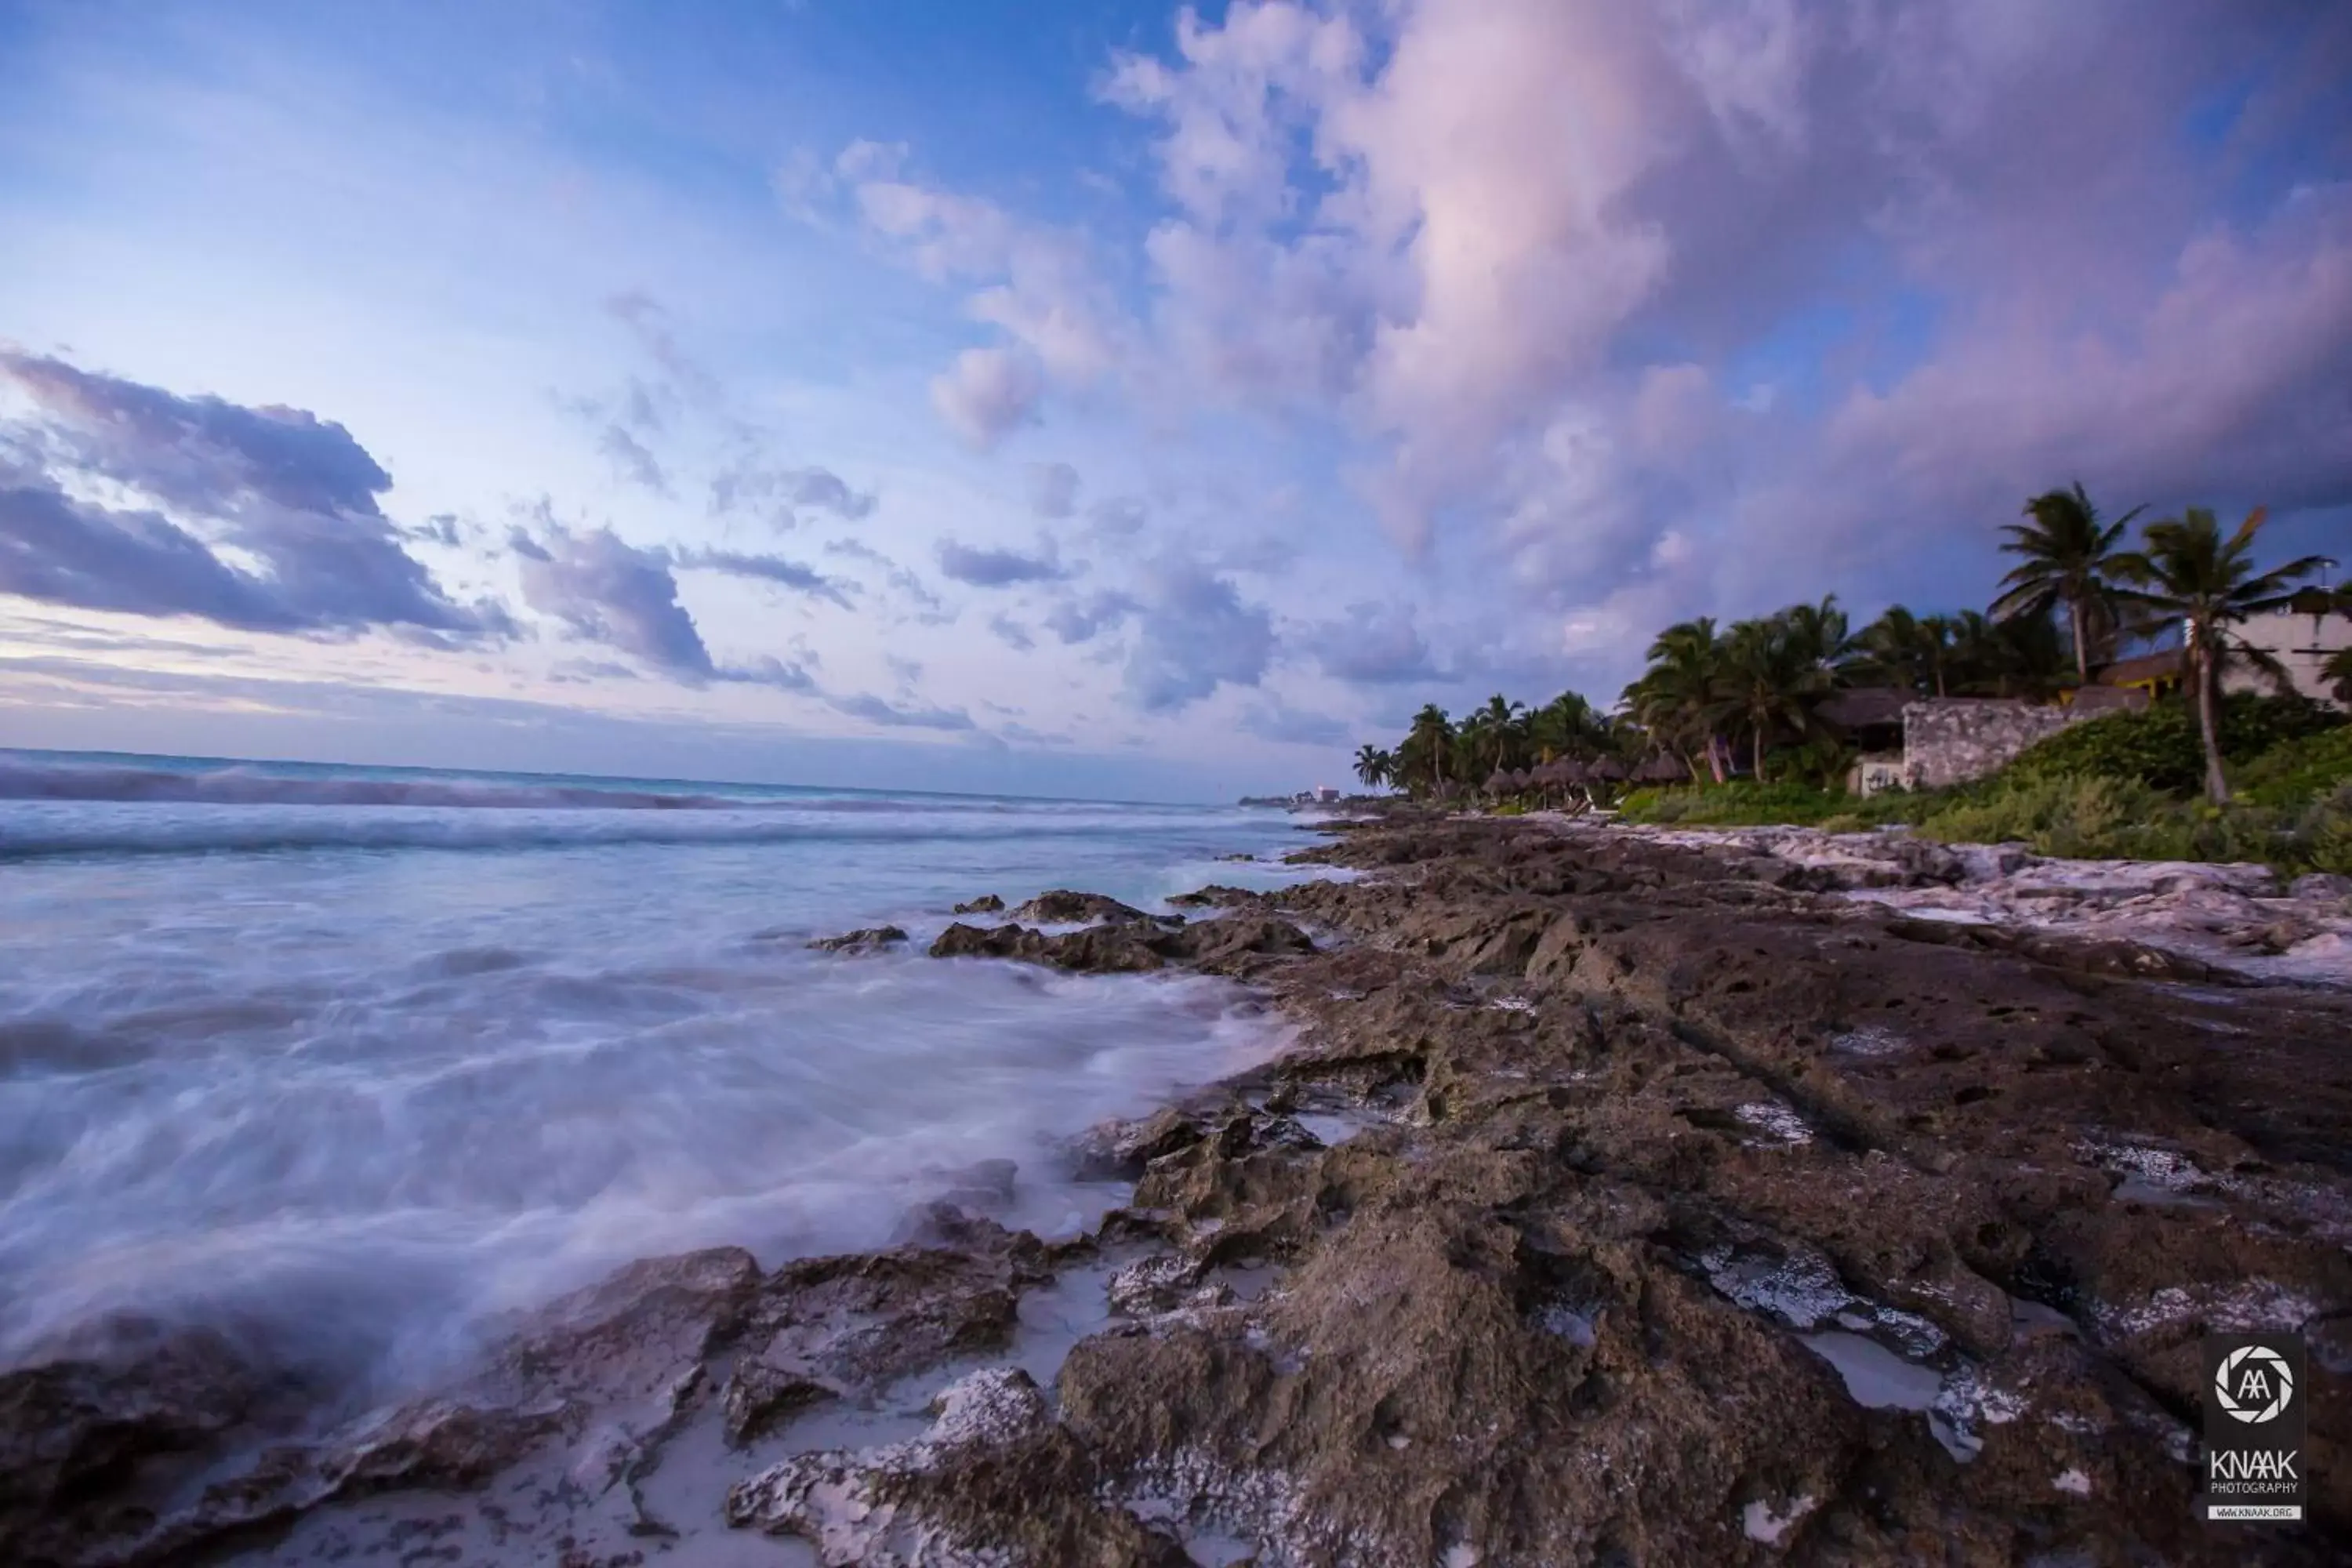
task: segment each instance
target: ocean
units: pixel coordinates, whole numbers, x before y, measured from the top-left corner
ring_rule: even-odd
[[[1011,1222],[1053,1235],[1086,1227],[1119,1193],[1068,1181],[1051,1154],[1055,1140],[1266,1058],[1286,1042],[1238,990],[1201,977],[1088,977],[921,954],[958,900],[1076,886],[1147,906],[1211,880],[1265,888],[1297,876],[1273,859],[1305,842],[1298,816],[1267,810],[0,751],[0,1367],[48,1358],[127,1321],[221,1326],[363,1402],[425,1383],[457,1365],[500,1320],[637,1258],[719,1244],[750,1246],[763,1262],[888,1243],[918,1205],[982,1160],[1016,1163]],[[807,952],[809,937],[885,922],[912,933],[907,950],[866,957]]]

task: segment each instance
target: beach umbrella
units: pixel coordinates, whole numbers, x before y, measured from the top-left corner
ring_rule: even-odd
[[[1487,780],[1485,786],[1486,793],[1496,795],[1506,793],[1509,785],[1509,773],[1505,770],[1497,769]]]
[[[1615,782],[1626,779],[1628,774],[1623,763],[1615,758],[1603,756],[1591,768],[1588,775],[1591,780],[1602,782]]]
[[[1660,783],[1680,783],[1688,776],[1686,768],[1677,760],[1661,753],[1645,761],[1633,776],[1641,782]]]

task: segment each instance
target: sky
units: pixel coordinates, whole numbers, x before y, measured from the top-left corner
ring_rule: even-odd
[[[0,745],[1189,800],[1344,782],[1357,744],[1392,739],[1422,704],[1618,693],[1660,626],[1836,595],[1853,615],[1981,607],[2025,496],[2079,479],[2106,510],[2270,508],[2264,552],[2352,554],[2352,7],[2318,0],[1331,0],[1201,6],[1036,0],[738,0],[685,7],[588,0],[0,4]]]

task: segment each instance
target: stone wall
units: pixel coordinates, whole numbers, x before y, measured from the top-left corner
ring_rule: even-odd
[[[1939,788],[1993,773],[2034,742],[2092,714],[2075,714],[2063,707],[1999,699],[1937,699],[1915,702],[1904,708],[1904,773],[1910,788]]]

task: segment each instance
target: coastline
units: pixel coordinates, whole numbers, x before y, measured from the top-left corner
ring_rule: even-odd
[[[1102,972],[1197,971],[1245,984],[1301,1034],[1281,1058],[1075,1144],[1074,1165],[1136,1186],[1093,1236],[1053,1245],[994,1223],[1018,1171],[974,1171],[888,1250],[761,1268],[739,1248],[647,1260],[530,1316],[477,1379],[350,1430],[222,1465],[274,1421],[276,1390],[230,1346],[181,1335],[129,1367],[54,1365],[1,1378],[0,1478],[14,1479],[15,1561],[166,1562],[206,1543],[290,1563],[429,1535],[476,1562],[739,1562],[753,1529],[803,1542],[822,1563],[1406,1563],[2020,1561],[2326,1562],[2352,1537],[2352,1425],[2341,1387],[2352,1362],[2351,995],[2246,969],[2210,918],[2215,900],[2266,900],[2221,879],[2123,893],[2185,910],[2170,946],[2084,920],[1933,920],[1895,906],[1968,888],[1934,846],[1831,855],[1815,840],[1686,835],[1397,812],[1292,858],[1366,876],[1192,896],[1181,927],[1103,904],[1044,906],[950,930],[932,951]],[[2301,1326],[2312,1336],[2314,1523],[2296,1533],[2210,1531],[2193,1517],[2197,1337],[2205,1326]],[[2332,936],[2340,896],[2314,889],[2307,915],[2260,960]]]

